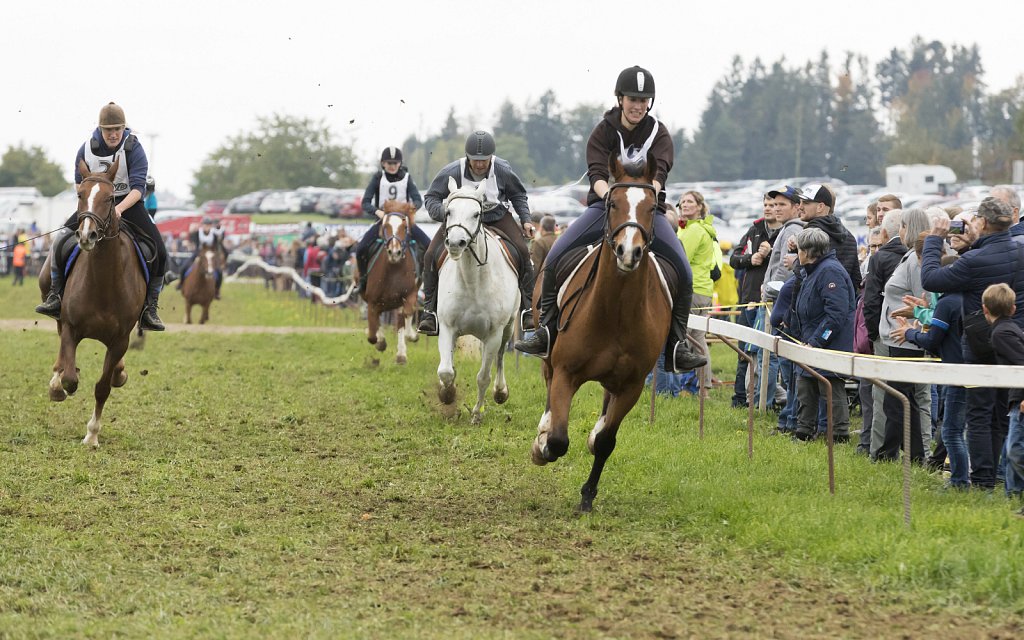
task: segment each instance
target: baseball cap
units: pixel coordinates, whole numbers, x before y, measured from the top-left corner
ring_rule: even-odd
[[[792,187],[788,185],[784,185],[781,189],[772,190],[767,193],[768,196],[772,198],[779,196],[785,197],[794,203],[797,203],[800,199],[802,192],[799,188]]]
[[[811,184],[804,189],[803,193],[799,194],[800,199],[805,202],[816,202],[824,204],[831,210],[834,206],[833,196],[830,191],[822,184]]]
[[[976,215],[981,217],[990,222],[997,223],[1012,223],[1012,211],[1008,205],[1000,200],[992,197],[986,197],[979,206]]]

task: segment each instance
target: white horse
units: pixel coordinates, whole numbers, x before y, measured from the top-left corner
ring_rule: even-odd
[[[449,178],[449,195],[445,201],[446,213],[444,230],[445,245],[450,257],[439,270],[438,310],[440,363],[438,368],[439,398],[445,405],[455,401],[455,370],[453,364],[453,353],[458,336],[473,335],[481,341],[482,364],[477,376],[478,398],[472,414],[472,424],[481,423],[485,391],[489,385],[491,364],[496,362],[494,401],[499,404],[505,402],[509,396],[503,368],[505,346],[512,335],[515,315],[521,303],[517,275],[504,256],[498,238],[481,223],[485,186],[459,188],[453,178]]]

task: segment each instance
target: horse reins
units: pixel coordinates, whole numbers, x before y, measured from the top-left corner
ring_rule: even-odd
[[[481,215],[476,229],[473,233],[465,226],[461,224],[448,225],[448,210],[446,204],[445,215],[445,225],[444,230],[446,244],[447,242],[449,229],[456,228],[462,228],[469,236],[469,240],[467,248],[476,261],[479,267],[485,265],[489,258],[489,248],[486,242],[484,243],[485,255],[482,261],[476,253],[473,246],[476,239],[482,230],[483,224],[482,216],[483,210],[481,205]],[[481,204],[480,200],[471,196],[459,195],[449,196],[448,202],[457,199],[468,199],[474,201],[479,207]]]
[[[406,228],[406,238],[400,242],[403,256],[409,244],[409,228],[408,215],[400,212],[386,212],[381,219],[381,227],[380,229],[381,239],[386,247],[392,240],[397,240],[396,234],[390,233],[390,226],[384,223],[388,216],[397,216],[401,218]]]
[[[109,235],[108,230],[114,217],[114,205],[112,201],[106,217],[102,219],[96,214],[91,211],[77,212],[79,218],[85,218],[93,221],[97,228],[102,234],[100,240],[117,237],[118,234]],[[100,176],[88,176],[82,179],[82,184],[88,181],[98,182],[102,184],[114,184],[109,180]]]
[[[610,185],[605,197],[605,210],[606,223],[605,240],[609,245],[613,247],[613,239],[621,231],[627,228],[634,227],[638,229],[644,242],[643,252],[647,252],[653,239],[653,218],[652,221],[652,226],[650,231],[637,222],[628,220],[611,229],[610,212],[610,201],[612,190],[619,188],[629,188],[633,187],[640,188],[651,191],[655,199],[656,207],[657,205],[657,192],[654,186],[648,183],[634,182],[617,182]]]

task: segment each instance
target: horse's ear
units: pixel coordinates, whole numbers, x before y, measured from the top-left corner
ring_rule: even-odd
[[[381,211],[379,209],[375,211],[375,214],[378,219],[379,220],[383,219],[383,215]]]
[[[453,176],[449,176],[448,183],[448,187],[449,195],[454,192],[458,190],[458,184]]]
[[[119,167],[120,159],[119,157],[115,156],[115,159],[105,174],[108,180],[112,182],[116,175]]]
[[[645,178],[653,184],[654,181],[657,175],[657,170],[658,170],[656,157],[652,149],[647,153],[645,172]]]
[[[486,199],[486,186],[487,188],[486,180],[482,180],[478,186],[474,194],[480,202],[484,202]]]
[[[79,160],[79,164],[78,168],[81,175],[84,178],[91,173],[87,165],[83,160]]]
[[[613,182],[618,182],[625,173],[619,154],[615,151],[612,151],[609,156],[608,164],[609,168],[609,173]]]

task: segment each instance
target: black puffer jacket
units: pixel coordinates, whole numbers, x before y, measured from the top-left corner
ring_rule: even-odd
[[[864,286],[864,315],[868,336],[873,342],[879,338],[878,329],[880,323],[884,296],[885,285],[908,250],[899,237],[890,240],[877,251],[870,259]]]
[[[763,218],[757,218],[737,244],[735,249],[730,257],[730,265],[735,270],[743,270],[744,274],[739,286],[739,303],[744,304],[750,302],[760,302],[762,296],[761,289],[769,262],[767,256],[760,265],[754,266],[751,261],[751,256],[756,253],[762,242],[767,241],[771,245],[775,232],[768,228]]]
[[[847,272],[854,287],[855,292],[859,291],[862,283],[861,278],[858,251],[856,238],[852,234],[834,214],[811,219],[806,224],[804,229],[819,228],[829,235],[831,249],[836,250],[836,258]]]

